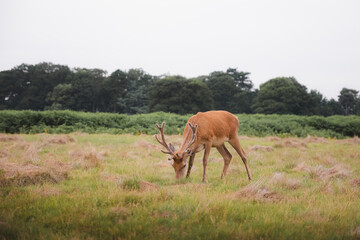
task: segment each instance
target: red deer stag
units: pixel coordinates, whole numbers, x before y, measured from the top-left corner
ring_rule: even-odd
[[[176,151],[171,143],[168,145],[165,140],[164,133],[165,122],[163,122],[161,128],[157,123],[156,126],[160,131],[161,137],[161,141],[156,134],[155,137],[157,141],[167,149],[162,153],[170,154],[169,160],[171,160],[176,174],[176,179],[184,178],[185,170],[187,159],[190,156],[188,169],[186,177],[189,177],[196,153],[204,150],[203,163],[203,182],[206,182],[206,167],[211,147],[216,147],[219,152],[222,156],[224,160],[224,166],[221,176],[222,180],[225,177],[227,170],[232,158],[232,156],[224,144],[225,142],[229,142],[230,144],[240,156],[245,166],[250,181],[252,178],[248,165],[245,153],[240,144],[238,133],[239,122],[236,116],[226,111],[211,111],[207,112],[200,112],[190,118],[185,126],[182,143],[180,149]]]

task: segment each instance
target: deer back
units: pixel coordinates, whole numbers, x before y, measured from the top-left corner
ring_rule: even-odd
[[[224,111],[210,111],[208,112],[200,112],[193,116],[189,119],[184,130],[184,135],[180,149],[180,151],[184,151],[186,149],[182,149],[187,145],[186,143],[190,141],[192,134],[191,129],[188,123],[190,122],[193,125],[197,124],[198,126],[196,134],[196,139],[192,146],[196,147],[197,145],[206,143],[210,141],[216,145],[221,145],[225,141],[233,137],[238,131],[239,122],[236,116],[228,112]]]

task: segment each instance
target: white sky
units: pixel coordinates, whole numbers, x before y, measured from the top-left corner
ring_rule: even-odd
[[[354,0],[192,0],[20,0],[0,0],[0,70],[7,70],[23,63],[34,64],[45,61],[72,67],[101,68],[111,73],[117,69],[141,68],[152,75],[169,74],[178,74],[187,77],[206,75],[213,71],[224,71],[230,66],[242,71],[252,72],[250,77],[256,87],[269,79],[280,76],[293,76],[309,89],[316,89],[329,98],[336,98],[343,87],[360,90],[360,0]]]

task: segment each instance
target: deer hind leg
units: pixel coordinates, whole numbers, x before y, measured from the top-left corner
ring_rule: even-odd
[[[229,142],[232,146],[237,152],[240,156],[245,166],[249,180],[252,180],[252,176],[247,162],[246,155],[240,144],[238,137],[237,137],[230,139]]]
[[[206,145],[205,146],[205,147],[203,159],[203,183],[204,183],[208,182],[206,180],[206,169],[207,163],[211,148],[211,146],[212,145],[208,144]]]
[[[190,156],[188,169],[186,177],[187,179],[190,175],[191,169],[192,168],[195,157],[195,153],[194,153]]]
[[[232,158],[232,156],[228,150],[225,146],[224,144],[219,147],[217,147],[218,152],[221,154],[224,160],[224,166],[223,171],[221,175],[221,179],[223,179],[225,177],[227,170]]]

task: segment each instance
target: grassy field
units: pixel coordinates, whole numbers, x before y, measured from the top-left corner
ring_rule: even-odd
[[[242,137],[241,142],[247,154],[250,168],[253,175],[253,181],[249,182],[242,162],[230,146],[233,157],[225,180],[220,179],[223,163],[220,154],[213,148],[209,159],[207,175],[208,184],[202,184],[202,154],[197,155],[190,178],[176,182],[174,172],[152,135],[119,135],[74,133],[66,135],[12,135],[0,134],[0,239],[360,239],[360,139],[354,138],[340,140],[311,137],[304,138],[252,137]],[[167,138],[176,148],[180,144],[181,136],[173,135]]]

